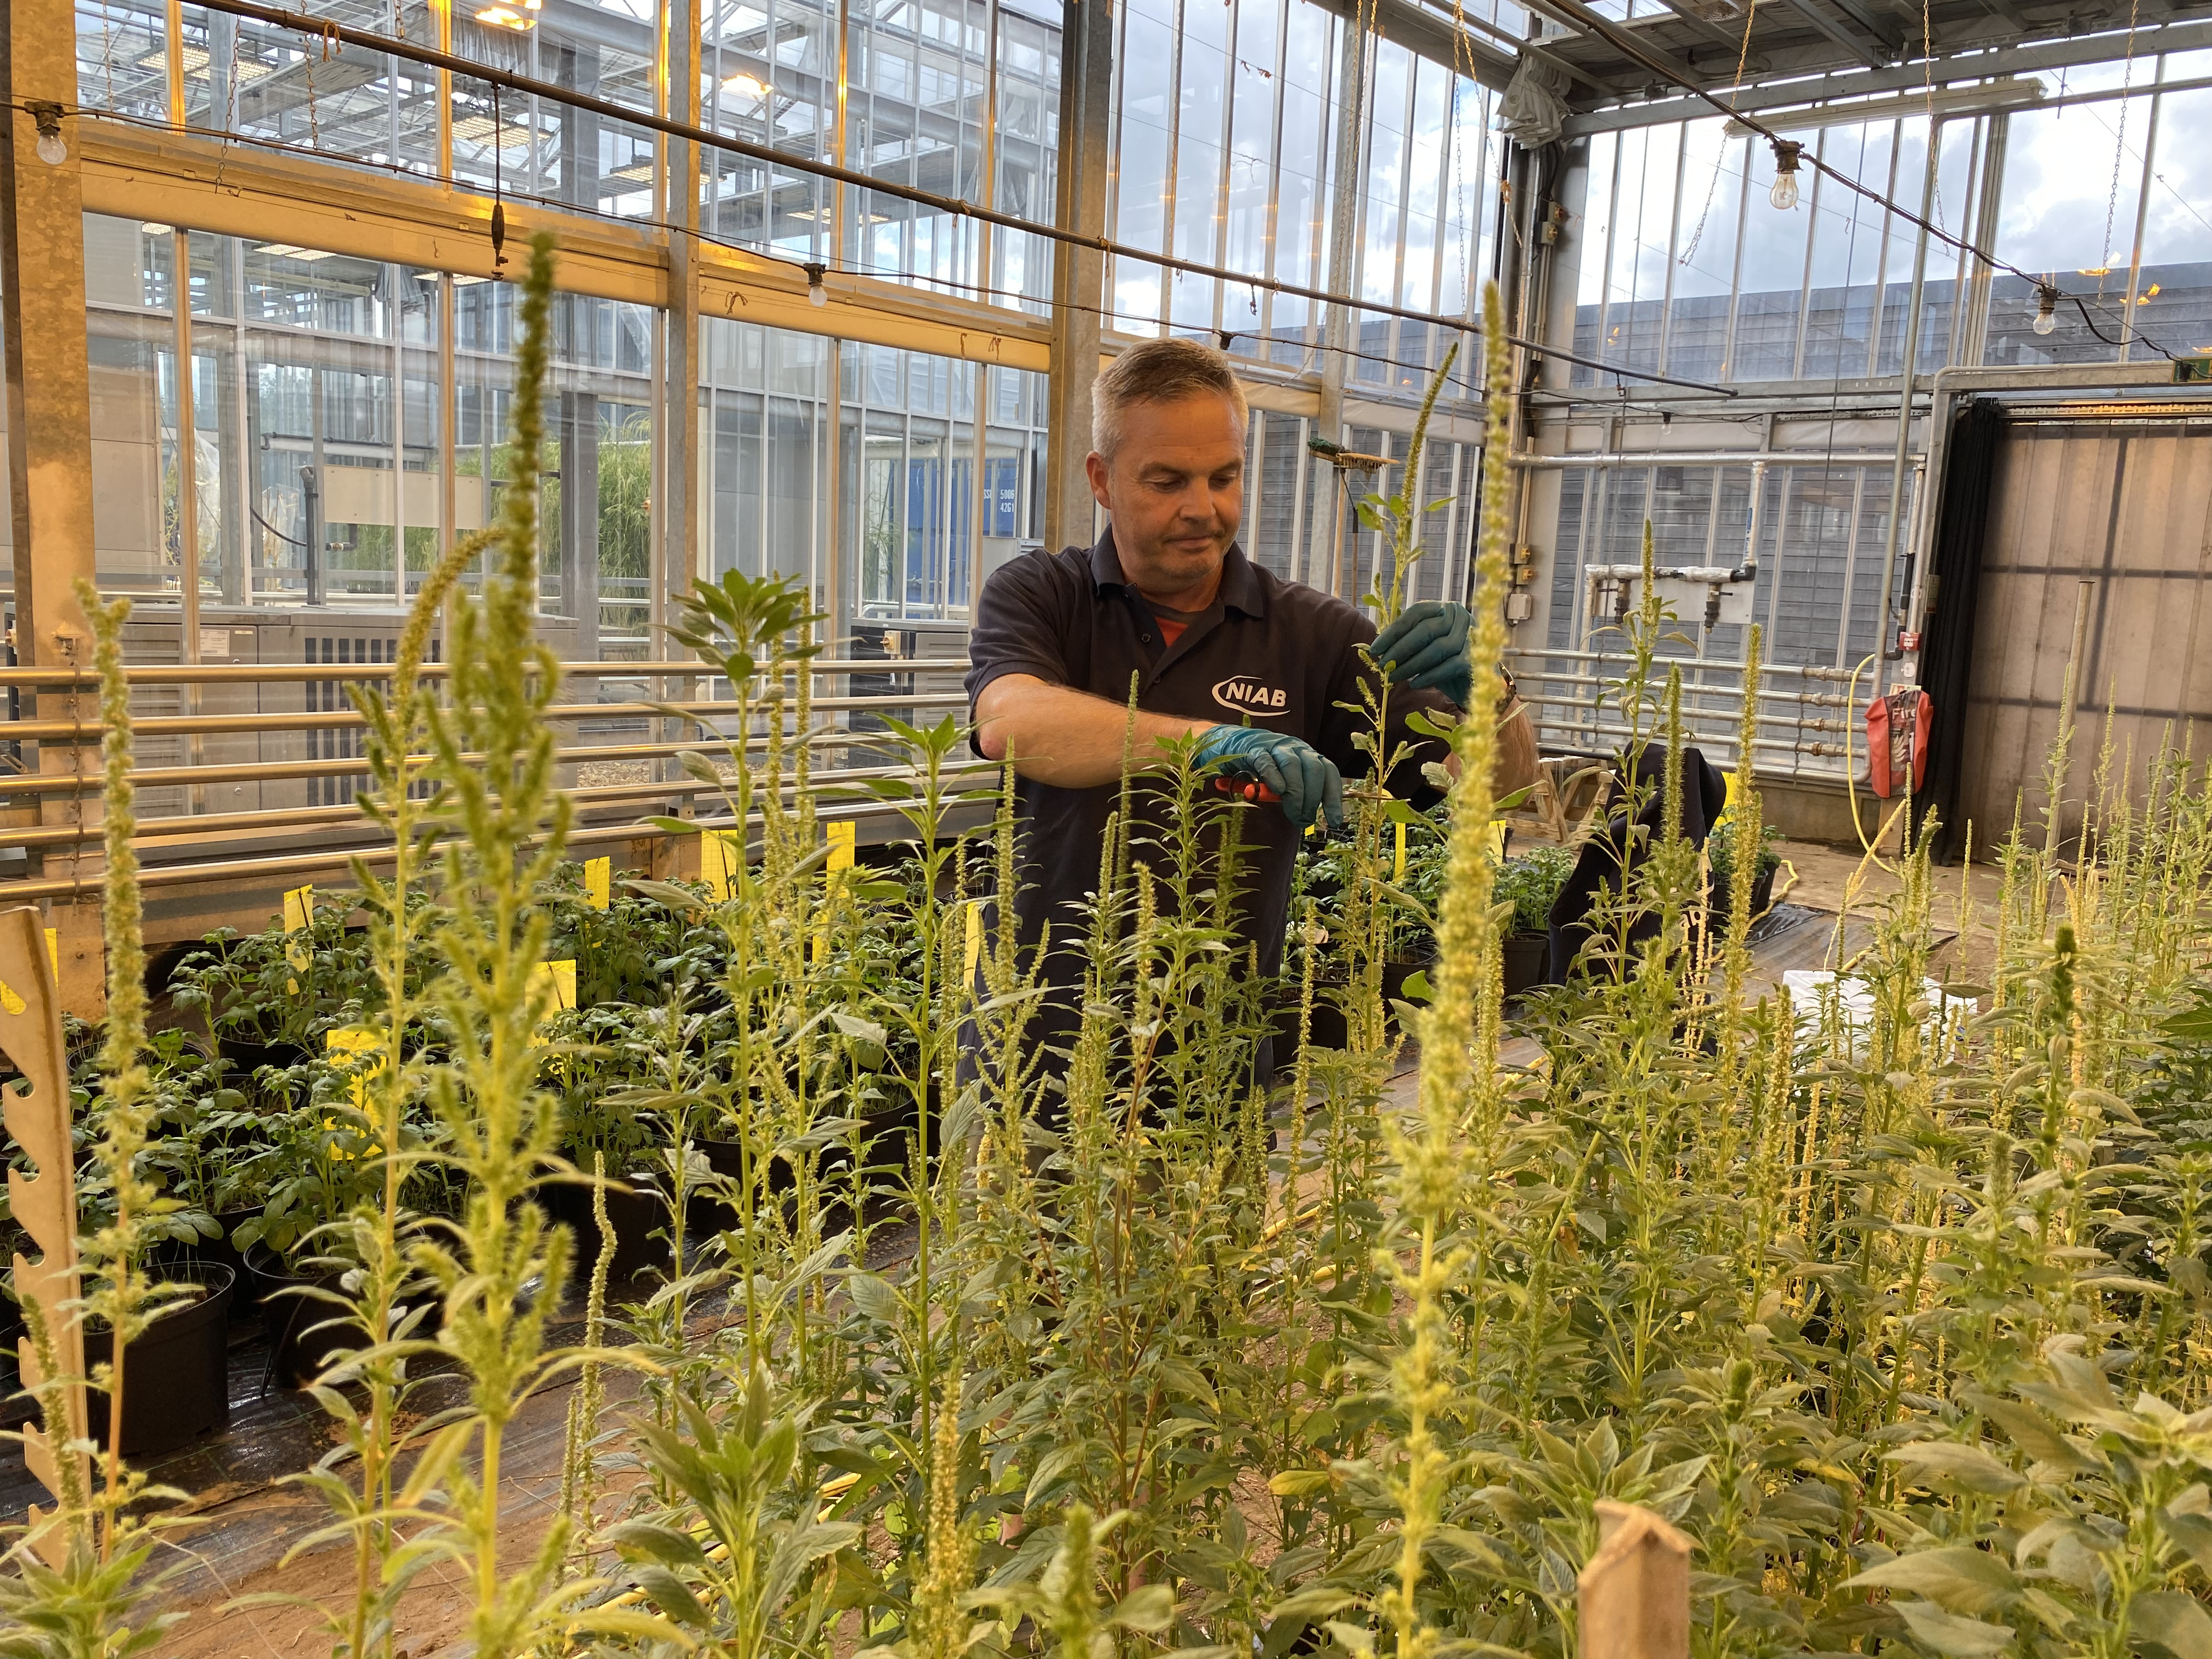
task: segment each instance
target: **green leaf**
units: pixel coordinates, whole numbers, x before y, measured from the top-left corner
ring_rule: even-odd
[[[2212,1617],[2195,1597],[2177,1592],[2152,1592],[2137,1595],[2129,1609],[2129,1634],[2139,1640],[2154,1643],[2181,1659],[2212,1659]]]
[[[1056,1448],[1040,1460],[1027,1485],[1024,1500],[1024,1509],[1032,1504],[1064,1475],[1080,1463],[1087,1452],[1083,1441],[1078,1440]]]
[[[1358,1659],[1371,1659],[1376,1649],[1376,1636],[1371,1630],[1330,1619],[1323,1626],[1336,1643]]]
[[[623,881],[624,887],[642,896],[653,898],[672,908],[704,910],[709,908],[708,901],[695,892],[673,884],[653,880],[634,879]]]
[[[1901,1602],[1894,1605],[1922,1644],[1952,1659],[1990,1659],[2006,1651],[2015,1635],[2012,1627],[1949,1614],[1927,1602]]]
[[[2037,1462],[2052,1464],[2071,1474],[2092,1473],[2098,1466],[2079,1450],[2037,1407],[2024,1401],[2007,1400],[1977,1391],[1961,1391],[1964,1401],[2003,1431],[2007,1437]]]
[[[866,1316],[884,1323],[897,1324],[905,1316],[905,1304],[896,1291],[884,1280],[872,1274],[856,1273],[847,1279],[847,1289],[854,1306]]]
[[[1170,1586],[1163,1583],[1142,1586],[1118,1601],[1104,1620],[1105,1628],[1126,1628],[1143,1632],[1156,1632],[1164,1629],[1174,1617],[1174,1592]]]
[[[830,1012],[830,1018],[840,1031],[847,1036],[882,1048],[888,1043],[888,1033],[884,1026],[836,1009]]]
[[[604,1536],[619,1550],[630,1552],[665,1566],[703,1566],[707,1559],[699,1542],[680,1529],[647,1522],[629,1522],[608,1528]],[[473,1428],[472,1424],[465,1423],[455,1425],[465,1431]]]
[[[1268,1490],[1278,1497],[1298,1497],[1329,1490],[1334,1483],[1329,1470],[1310,1468],[1291,1468],[1279,1471],[1269,1478]]]
[[[639,1588],[664,1613],[681,1625],[702,1632],[709,1629],[712,1620],[688,1587],[668,1569],[655,1565],[639,1568],[635,1576]]]
[[[2212,1577],[2212,1519],[2202,1515],[2176,1513],[2167,1510],[2160,1517],[2167,1534],[2184,1549],[2208,1577]]]
[[[1884,1455],[1885,1460],[1906,1464],[1913,1470],[1916,1480],[1943,1482],[1983,1496],[2001,1496],[2027,1485],[2027,1478],[1978,1446],[1951,1441],[1914,1442]]]
[[[1291,1628],[1320,1619],[1323,1619],[1359,1601],[1358,1595],[1336,1585],[1321,1584],[1304,1587],[1276,1606],[1270,1615],[1271,1622],[1288,1620]]]
[[[696,751],[684,750],[676,757],[680,769],[689,777],[714,788],[721,788],[726,781],[704,756]]]
[[[1992,1611],[2009,1601],[2017,1594],[2018,1582],[2003,1561],[1990,1553],[1967,1547],[1949,1547],[1905,1553],[1845,1581],[1843,1588],[1872,1587],[1908,1591],[1970,1612]]]

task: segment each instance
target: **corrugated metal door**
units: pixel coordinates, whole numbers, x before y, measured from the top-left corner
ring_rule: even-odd
[[[2008,834],[2016,817],[2040,839],[2051,753],[2059,732],[2067,668],[2080,640],[2075,700],[2076,728],[2061,814],[2063,836],[2074,837],[2103,751],[2108,712],[2115,781],[2124,764],[2131,792],[2141,799],[2148,762],[2163,744],[2191,742],[2189,722],[2212,723],[2212,411],[2180,406],[2108,405],[2013,409],[1997,459],[1984,554],[1960,793],[1978,855]],[[2212,748],[2212,729],[2193,733],[2196,753]]]

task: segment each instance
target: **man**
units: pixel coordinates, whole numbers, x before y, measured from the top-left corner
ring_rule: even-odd
[[[1349,603],[1279,578],[1250,561],[1236,541],[1243,515],[1247,402],[1224,356],[1191,342],[1153,340],[1122,354],[1095,382],[1089,481],[1111,525],[1092,548],[1026,553],[993,574],[981,592],[970,638],[974,745],[988,759],[1015,758],[1022,844],[1016,910],[1019,940],[1033,949],[1049,924],[1054,946],[1042,977],[1051,989],[1036,1033],[1047,1044],[1065,1045],[1073,1036],[1085,924],[1080,907],[1096,885],[1103,830],[1119,795],[1132,677],[1138,680],[1133,763],[1143,769],[1166,763],[1165,743],[1197,736],[1197,758],[1240,786],[1260,785],[1280,805],[1244,814],[1243,929],[1267,973],[1279,967],[1298,836],[1318,818],[1340,824],[1345,777],[1367,769],[1353,738],[1365,725],[1361,686],[1373,674],[1358,648],[1375,638],[1374,624]],[[1374,650],[1377,661],[1394,661],[1389,748],[1413,741],[1412,757],[1391,781],[1401,794],[1423,795],[1420,765],[1447,752],[1437,739],[1413,739],[1402,722],[1414,707],[1449,716],[1469,698],[1467,609],[1430,602],[1410,607]]]

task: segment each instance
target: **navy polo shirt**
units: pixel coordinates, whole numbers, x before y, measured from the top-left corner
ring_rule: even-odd
[[[1125,705],[1135,676],[1139,708],[1164,715],[1270,727],[1303,738],[1352,779],[1365,775],[1370,758],[1353,741],[1369,726],[1360,684],[1374,677],[1356,648],[1376,636],[1372,620],[1339,598],[1280,579],[1231,545],[1216,599],[1170,646],[1145,600],[1125,579],[1110,528],[1092,548],[1025,553],[991,574],[976,604],[966,687],[971,703],[997,678],[1021,673]],[[1043,979],[1057,990],[1080,988],[1086,906],[1096,887],[1105,827],[1119,796],[1119,782],[1074,790],[1018,779],[1018,937],[1033,950],[1049,922],[1053,946]],[[1242,812],[1242,929],[1267,974],[1280,967],[1298,832],[1277,806],[1263,805]],[[1422,780],[1421,763],[1444,758],[1445,744],[1408,732],[1403,717],[1416,707],[1446,716],[1456,711],[1441,696],[1394,688],[1389,699],[1392,727],[1386,754],[1409,742],[1415,747],[1390,781],[1395,792],[1418,801],[1434,797]],[[1148,831],[1164,827],[1158,794],[1139,781],[1137,854]]]

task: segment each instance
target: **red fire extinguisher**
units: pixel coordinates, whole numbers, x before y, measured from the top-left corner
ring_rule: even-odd
[[[1925,781],[1927,733],[1932,707],[1930,697],[1917,686],[1902,687],[1869,702],[1865,717],[1869,788],[1876,797],[1887,799],[1904,789],[1906,770],[1910,767],[1911,789],[1917,793]]]

